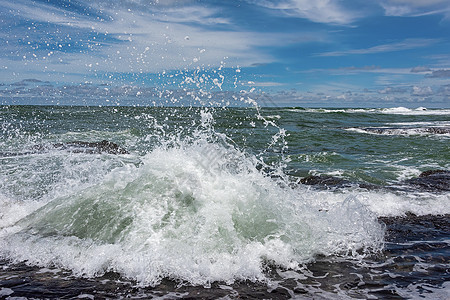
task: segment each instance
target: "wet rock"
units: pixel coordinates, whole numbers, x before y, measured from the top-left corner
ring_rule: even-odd
[[[94,154],[98,153],[121,154],[128,154],[128,151],[120,147],[116,144],[106,140],[99,142],[91,142],[77,141],[62,143],[53,144],[53,147],[56,148],[67,150],[74,153],[90,153]]]
[[[419,134],[450,134],[450,128],[446,127],[390,127],[388,128],[384,127],[380,128],[374,127],[367,128],[361,129],[369,133],[377,134],[392,135],[398,135]]]
[[[347,180],[328,175],[323,175],[317,176],[311,175],[300,179],[299,183],[307,185],[314,185],[326,187],[346,187],[351,186],[351,182]]]
[[[388,217],[379,217],[379,220],[387,226],[386,235],[387,241],[394,242],[404,242],[410,240],[415,240],[432,241],[430,240],[442,241],[447,238],[448,234],[450,231],[450,215],[416,215],[409,212],[402,216]]]
[[[357,187],[368,190],[377,190],[383,187],[373,184],[364,182],[352,182],[348,180],[328,175],[321,175],[317,176],[311,175],[303,178],[298,181],[298,184],[302,184],[315,186],[319,188],[332,189],[336,189],[353,187]]]
[[[439,134],[450,134],[450,128],[444,127],[428,127],[430,128],[426,128],[426,130],[428,133]]]
[[[404,183],[419,189],[420,190],[433,192],[440,191],[450,191],[450,171],[446,170],[429,170],[421,173],[419,177],[410,179],[405,181]]]
[[[445,170],[441,170],[437,169],[438,170],[429,170],[422,172],[419,176],[419,178],[426,177],[431,175],[440,174],[447,174],[445,173],[449,174],[450,172],[450,171]]]
[[[33,147],[30,151],[20,152],[1,152],[0,157],[11,157],[28,155],[42,153],[48,151],[52,149],[59,149],[67,151],[73,153],[78,153],[99,154],[103,153],[114,154],[130,154],[127,150],[112,142],[105,140],[98,142],[75,141],[60,143],[52,144],[51,146],[45,145],[37,145]]]

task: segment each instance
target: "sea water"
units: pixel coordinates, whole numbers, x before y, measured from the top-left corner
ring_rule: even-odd
[[[153,296],[182,297],[199,293],[206,297],[262,297],[381,298],[448,297],[450,193],[444,189],[426,189],[407,183],[425,170],[449,170],[450,111],[445,109],[329,109],[234,107],[215,108],[195,107],[85,107],[48,106],[1,106],[0,111],[0,253],[4,275],[0,276],[1,296],[36,295],[48,273],[75,286],[57,297],[70,296],[84,280],[91,280],[92,288],[81,294],[87,297],[100,296],[105,280],[121,287],[123,297]],[[75,141],[96,142],[108,140],[127,150],[128,154],[92,153],[54,146]],[[303,178],[320,175],[341,179],[343,184],[310,186],[299,182]],[[20,284],[11,284],[11,278],[23,276],[23,269],[34,274],[36,290],[24,290]]]

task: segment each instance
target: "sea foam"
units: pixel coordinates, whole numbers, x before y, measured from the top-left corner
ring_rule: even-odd
[[[273,266],[296,270],[306,263],[313,261],[317,255],[335,255],[354,258],[382,250],[384,230],[374,214],[353,195],[340,196],[336,201],[330,201],[320,193],[301,187],[291,188],[281,177],[273,178],[259,168],[260,160],[228,143],[225,137],[211,133],[210,127],[192,138],[159,145],[140,158],[140,164],[127,164],[113,169],[100,180],[93,180],[92,184],[81,189],[73,187],[73,194],[68,191],[49,200],[46,204],[20,219],[14,226],[14,231],[2,229],[0,247],[2,257],[41,266],[55,266],[69,269],[79,276],[97,276],[109,271],[117,272],[144,285],[157,285],[164,277],[194,284],[207,285],[215,281],[232,282],[236,280],[265,281],[267,268]],[[91,168],[94,161],[84,161],[86,168]]]

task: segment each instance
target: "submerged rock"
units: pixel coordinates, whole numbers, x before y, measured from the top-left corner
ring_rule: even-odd
[[[430,127],[425,130],[429,133],[438,134],[450,134],[450,128],[446,127]]]
[[[53,147],[56,148],[67,150],[74,153],[91,153],[93,154],[98,153],[121,154],[128,154],[128,151],[120,147],[116,144],[112,142],[105,140],[100,141],[102,142],[91,142],[77,141],[62,143],[53,144]]]
[[[422,172],[419,176],[420,178],[425,177],[427,177],[431,175],[440,174],[450,174],[450,171],[445,170],[441,170],[437,169],[438,170],[429,170]]]
[[[37,145],[33,147],[31,151],[19,152],[6,152],[0,153],[0,157],[11,157],[42,153],[52,149],[59,149],[67,151],[73,153],[79,153],[98,154],[102,153],[115,154],[129,154],[129,152],[125,149],[112,142],[105,140],[98,142],[72,141],[71,142],[55,143],[50,146],[42,145]]]
[[[294,186],[297,184],[309,185],[314,186],[317,188],[334,189],[339,189],[353,187],[357,187],[368,190],[377,190],[382,189],[392,191],[407,191],[409,192],[414,191],[441,192],[450,191],[450,170],[428,170],[423,172],[417,177],[402,181],[396,184],[388,185],[378,185],[370,183],[357,181],[353,182],[345,179],[328,175],[312,175],[301,178],[300,180],[296,179]]]
[[[383,127],[378,128],[376,127],[370,127],[361,129],[369,133],[384,135],[397,135],[420,134],[450,134],[450,128],[446,127],[391,127],[387,128]]]

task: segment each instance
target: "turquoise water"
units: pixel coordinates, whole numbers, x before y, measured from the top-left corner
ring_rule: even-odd
[[[207,286],[218,282],[229,286],[246,281],[264,285],[274,281],[272,268],[285,280],[302,280],[323,258],[357,265],[355,273],[365,274],[367,259],[379,255],[391,247],[385,236],[386,228],[379,218],[404,217],[411,213],[420,216],[448,215],[450,211],[450,195],[448,190],[424,190],[406,183],[426,170],[449,170],[450,109],[314,109],[292,108],[211,108],[16,106],[1,106],[0,111],[2,129],[0,133],[0,255],[3,260],[68,270],[78,278],[98,278],[112,271],[142,286],[158,286],[165,278],[191,286]],[[103,140],[114,142],[129,153],[124,154],[90,151],[73,145],[74,141],[95,143]],[[336,186],[309,186],[298,181],[310,175],[328,175],[344,183]],[[394,283],[389,283],[400,296],[422,294],[422,290]],[[315,290],[313,283],[304,283],[306,292],[339,295],[335,290]],[[444,257],[448,257],[448,235],[438,239],[445,246]],[[432,284],[432,295],[442,288],[444,281]],[[361,288],[360,296],[371,294],[370,287]],[[420,265],[425,271],[436,264]],[[70,147],[60,147],[64,143],[72,143]]]

